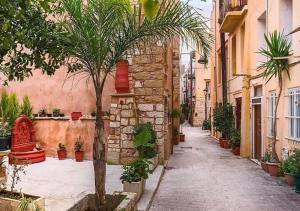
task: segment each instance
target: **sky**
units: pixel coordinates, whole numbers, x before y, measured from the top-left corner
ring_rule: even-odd
[[[201,9],[201,12],[203,16],[209,19],[211,14],[212,6],[213,5],[212,2],[214,0],[206,0],[206,2],[205,2],[201,0],[181,0],[184,2],[189,2],[190,5],[196,8]],[[181,53],[183,53],[181,56],[181,64],[188,64],[189,62],[189,55],[183,54],[189,52],[193,49],[189,48],[187,50],[184,44],[182,47],[181,45]],[[209,25],[209,22],[208,23]]]

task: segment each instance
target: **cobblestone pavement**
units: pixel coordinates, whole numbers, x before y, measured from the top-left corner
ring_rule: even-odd
[[[228,150],[222,149],[218,146],[218,142],[207,133],[198,128],[185,127],[184,129],[186,136],[186,143],[181,143],[174,149],[174,153],[168,164],[165,174],[158,190],[154,198],[150,211],[169,211],[173,210],[184,211],[200,211],[205,210],[228,211],[300,211],[300,194],[296,194],[292,188],[288,186],[278,178],[274,178],[263,172],[259,166],[249,160],[235,156]]]

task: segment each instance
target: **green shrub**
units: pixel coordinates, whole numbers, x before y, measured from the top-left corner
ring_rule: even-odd
[[[9,125],[7,124],[9,123],[4,122],[0,122],[0,136],[3,137],[7,137],[11,135],[11,129]]]
[[[33,108],[30,101],[28,96],[24,96],[23,98],[23,102],[20,108],[21,111],[20,114],[25,115],[30,118],[32,118],[33,114]]]
[[[214,112],[214,116],[213,121],[216,131],[221,132],[223,137],[228,138],[230,138],[231,129],[233,128],[234,124],[234,118],[233,109],[232,105],[228,104],[223,105],[220,103],[219,103]]]
[[[211,130],[211,124],[210,120],[204,120],[202,126],[203,130]]]
[[[171,118],[176,119],[176,118],[180,118],[181,116],[181,111],[179,109],[175,108],[171,111],[170,117],[171,115]]]
[[[124,170],[120,178],[122,182],[128,182],[130,183],[135,182],[139,182],[143,179],[147,179],[150,172],[149,168],[150,162],[144,159],[138,159],[128,165],[123,166],[123,170]]]
[[[263,162],[270,162],[271,158],[271,153],[268,149],[264,154],[261,160]]]
[[[157,155],[156,144],[156,134],[151,123],[147,122],[149,123],[139,125],[134,128],[134,137],[133,141],[134,145],[138,151],[139,153],[140,158],[143,158],[150,159],[156,156]]]
[[[240,147],[241,139],[241,135],[239,130],[235,128],[232,128],[231,131],[230,138],[230,142],[233,148],[234,147]]]

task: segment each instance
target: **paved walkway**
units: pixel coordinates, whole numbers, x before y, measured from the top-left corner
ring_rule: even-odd
[[[280,179],[274,178],[263,172],[259,166],[248,160],[232,155],[230,151],[220,148],[216,140],[210,137],[208,133],[202,131],[198,128],[191,128],[187,127],[184,129],[186,136],[186,141],[175,148],[173,157],[170,160],[166,171],[160,186],[153,201],[150,211],[169,211],[173,210],[184,211],[200,211],[204,210],[221,211],[300,211],[300,195],[295,193],[292,188],[283,183]]]

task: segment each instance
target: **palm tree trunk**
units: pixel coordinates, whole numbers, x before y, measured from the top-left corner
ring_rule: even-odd
[[[105,211],[104,205],[105,203],[105,185],[106,169],[105,152],[106,154],[104,141],[103,136],[104,138],[104,123],[102,117],[102,105],[101,94],[98,92],[96,92],[97,97],[96,95],[97,100],[96,103],[97,107],[97,111],[95,129],[95,133],[93,147],[93,163],[94,167],[95,185],[95,206],[97,211]]]
[[[276,151],[276,145],[277,139],[276,141],[277,131],[277,115],[278,107],[281,95],[282,95],[283,84],[282,83],[282,79],[283,78],[279,77],[279,92],[277,101],[275,97],[275,108],[274,115],[273,130],[272,147],[272,161],[278,162],[279,160],[279,158]]]

